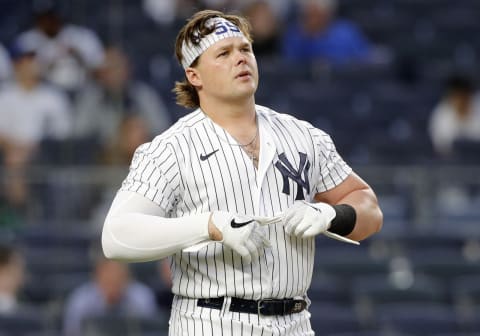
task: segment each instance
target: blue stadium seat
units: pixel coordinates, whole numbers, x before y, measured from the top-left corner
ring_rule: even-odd
[[[376,314],[382,329],[387,330],[421,336],[425,336],[436,335],[440,333],[451,332],[451,333],[461,331],[458,324],[457,317],[453,309],[449,305],[425,304],[414,304],[396,303],[394,304],[384,304],[378,307]]]
[[[403,193],[398,192],[393,194],[386,194],[382,193],[378,194],[378,201],[384,215],[384,219],[387,223],[391,220],[401,221],[405,221],[410,218],[410,201],[408,196]]]
[[[448,302],[448,294],[444,286],[435,279],[430,277],[414,275],[410,278],[408,273],[402,274],[391,273],[387,274],[364,276],[355,277],[351,284],[351,292],[358,302],[364,302],[375,307],[381,304],[401,302],[412,302],[422,303],[426,302],[443,303]]]
[[[439,251],[435,253],[423,253],[419,254],[414,258],[412,258],[413,268],[416,273],[424,274],[435,277],[446,283],[450,282],[454,278],[460,275],[474,275],[479,273],[479,269],[478,262],[459,258],[454,254],[447,251],[445,252]]]
[[[30,303],[39,304],[45,304],[62,302],[70,292],[80,285],[91,279],[91,272],[72,272],[58,271],[58,273],[41,273],[39,274],[34,271],[30,271],[31,278],[26,283],[23,289],[23,299]]]
[[[321,237],[317,242],[314,271],[318,271],[351,279],[352,276],[359,275],[385,273],[388,271],[388,260],[384,259],[375,259],[371,255],[366,242],[358,246],[339,242],[335,240],[328,242],[329,238]],[[322,241],[326,241],[328,245],[322,246]],[[333,247],[331,244],[335,244]]]
[[[473,306],[480,306],[480,268],[477,274],[470,275],[466,276],[458,276],[453,279],[452,284],[452,294],[457,302],[467,302]]]
[[[434,219],[435,225],[435,229],[439,235],[455,237],[466,239],[480,239],[480,233],[478,229],[478,225],[479,217],[477,213],[471,213],[476,211],[479,209],[471,209],[474,211],[468,211],[467,213],[454,215],[453,213],[447,217],[437,217]]]
[[[31,333],[46,332],[47,328],[46,321],[44,314],[39,310],[37,311],[33,311],[19,312],[9,315],[0,315],[0,331],[8,331],[8,336],[23,336]]]
[[[136,335],[148,336],[153,335],[164,336],[168,335],[168,317],[162,314],[157,314],[160,316],[153,318],[140,318],[120,316],[110,315],[96,316],[87,318],[83,323],[84,336],[90,336],[99,335],[106,336],[115,336],[119,335],[126,336],[138,336]]]
[[[462,325],[462,329],[466,331],[480,333],[480,270],[477,274],[468,276],[460,276],[453,279],[451,289],[453,299],[459,315],[460,321]]]
[[[371,330],[373,331],[368,331],[350,332],[346,332],[326,334],[326,336],[385,336],[386,334],[384,331],[380,330],[374,331],[376,330]],[[410,334],[396,332],[395,333],[391,332],[387,335],[394,336],[413,336]]]
[[[411,260],[424,257],[427,258],[438,259],[441,255],[445,255],[447,254],[453,258],[463,259],[463,250],[465,245],[465,241],[463,238],[455,236],[438,234],[427,232],[429,233],[416,233],[403,236],[398,238],[396,243],[401,247],[403,253]]]
[[[469,319],[465,325],[465,330],[467,330],[473,333],[480,334],[480,305],[477,305],[472,312],[470,320]]]
[[[453,333],[439,333],[434,336],[477,336],[479,335],[478,332],[455,332]]]
[[[340,332],[359,332],[362,328],[355,312],[351,305],[323,304],[315,301],[309,309],[311,314],[311,324],[314,331],[321,335],[328,335],[329,333]]]
[[[89,251],[93,239],[90,230],[80,228],[74,229],[73,227],[65,228],[51,228],[47,226],[39,224],[39,228],[30,227],[19,239],[20,244],[22,245],[28,271],[30,275],[27,280],[24,290],[26,299],[32,302],[43,303],[60,299],[73,288],[78,284],[89,278],[92,267]]]
[[[465,139],[459,139],[454,142],[453,146],[454,160],[459,164],[480,164],[480,155],[478,155],[480,152],[480,141],[471,140]]]
[[[308,296],[314,305],[318,302],[321,303],[327,303],[348,304],[352,302],[348,282],[345,278],[333,276],[332,274],[326,274],[320,271],[315,271],[312,277],[311,285],[308,291]]]

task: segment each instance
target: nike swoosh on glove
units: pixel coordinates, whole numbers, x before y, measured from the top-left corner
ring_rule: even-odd
[[[331,222],[336,216],[336,211],[332,206],[326,203],[311,203],[304,201],[297,201],[289,208],[284,213],[285,230],[287,234],[297,236],[303,238],[308,238],[313,237],[328,230],[330,228]]]
[[[223,238],[221,242],[242,256],[247,263],[251,263],[252,259],[258,257],[259,250],[264,247],[270,246],[270,242],[266,238],[265,232],[253,218],[248,216],[238,215],[222,211],[214,211],[211,218],[212,222],[222,234]]]

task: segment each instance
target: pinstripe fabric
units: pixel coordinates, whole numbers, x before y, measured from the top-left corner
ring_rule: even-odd
[[[298,174],[301,179],[309,181],[309,190],[302,190],[307,201],[312,201],[315,194],[332,188],[341,182],[351,173],[351,169],[338,154],[329,136],[307,123],[258,105],[256,107],[260,133],[260,159],[258,169],[230,135],[212,121],[199,109],[182,118],[166,132],[138,148],[133,158],[129,174],[122,185],[122,189],[138,192],[162,207],[170,218],[218,210],[248,215],[272,216],[280,213],[293,204],[298,191],[302,186],[290,178],[286,179],[275,165],[279,160],[279,155],[283,153],[288,163],[296,170],[300,167],[300,153],[305,154],[310,168]],[[270,225],[265,229],[272,246],[263,250],[251,264],[245,263],[240,256],[220,243],[213,243],[195,253],[180,252],[171,257],[174,293],[183,297],[204,298],[225,296],[251,299],[305,296],[312,277],[315,246],[314,239],[301,239],[287,235],[282,226]],[[197,331],[203,327],[197,319],[190,319],[183,314],[173,327]],[[173,317],[177,312],[177,306],[172,312]],[[211,154],[206,160],[199,158]],[[208,333],[204,329],[200,334]]]
[[[263,336],[278,336],[282,335],[295,336],[307,336],[314,335],[310,323],[310,313],[306,310],[300,313],[282,316],[265,316],[254,314],[232,312],[228,311],[229,301],[225,303],[221,310],[196,307],[196,299],[189,299],[176,296],[173,301],[171,313],[169,333],[170,336],[189,336],[193,335],[212,336],[222,335]]]

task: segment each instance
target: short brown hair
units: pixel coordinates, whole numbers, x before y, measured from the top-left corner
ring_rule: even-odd
[[[182,45],[184,40],[188,39],[191,44],[198,45],[201,38],[212,33],[215,27],[207,27],[205,24],[209,19],[217,17],[223,18],[231,22],[237,26],[251,43],[252,39],[250,33],[251,28],[247,19],[237,15],[226,14],[222,12],[213,10],[203,10],[194,14],[182,28],[177,35],[175,45],[175,51],[176,57],[181,66],[183,58],[182,51]],[[176,81],[173,91],[176,95],[176,103],[187,108],[196,108],[200,106],[199,96],[195,87],[185,78],[182,82]],[[198,63],[198,58],[190,66],[195,67]]]

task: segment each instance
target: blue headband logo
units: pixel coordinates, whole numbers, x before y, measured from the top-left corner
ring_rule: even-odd
[[[221,35],[230,31],[230,32],[239,33],[240,31],[238,27],[234,24],[232,22],[226,21],[220,21],[222,22],[217,22],[215,32],[216,35]]]

